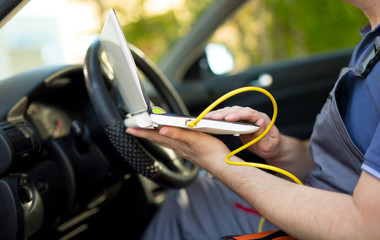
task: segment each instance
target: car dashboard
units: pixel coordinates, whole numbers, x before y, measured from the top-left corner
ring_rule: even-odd
[[[0,210],[3,218],[8,220],[0,222],[0,232],[9,239],[40,239],[61,237],[69,235],[81,228],[89,228],[88,222],[106,206],[116,198],[128,184],[134,185],[123,191],[124,203],[124,208],[143,209],[147,217],[150,204],[145,195],[139,176],[129,169],[112,148],[98,123],[87,94],[81,65],[48,67],[21,74],[0,82],[0,98],[2,103],[0,121],[0,197]],[[129,194],[140,195],[137,208],[135,203],[125,204],[131,201]],[[112,208],[121,212],[116,203]],[[125,210],[134,215],[133,211]],[[145,224],[138,223],[142,228]]]

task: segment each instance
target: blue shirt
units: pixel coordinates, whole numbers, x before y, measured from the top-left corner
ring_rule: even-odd
[[[371,52],[375,51],[375,42],[379,42],[376,48],[380,48],[380,25],[372,31],[367,26],[361,30],[363,38],[355,50],[352,57],[349,67],[354,69],[355,74],[359,77],[347,82],[345,86],[347,98],[342,100],[344,103],[340,107],[343,120],[352,140],[358,148],[364,155],[364,161],[361,168],[380,180],[380,127],[379,123],[380,117],[380,63],[377,62],[367,76],[362,76],[363,68],[361,64]]]

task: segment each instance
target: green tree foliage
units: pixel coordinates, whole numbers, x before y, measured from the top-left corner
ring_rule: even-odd
[[[299,57],[331,50],[355,46],[360,40],[359,30],[367,21],[364,15],[357,9],[353,6],[345,2],[337,0],[251,0],[243,7],[229,20],[215,32],[210,41],[224,44],[230,48],[235,57],[235,72],[255,64],[259,64],[268,63],[284,59]]]
[[[199,16],[212,2],[212,0],[194,1],[196,0],[183,0],[183,6],[179,9],[174,9],[158,15],[140,14],[139,18],[135,21],[129,22],[123,26],[123,30],[129,41],[145,52],[146,55],[153,59],[153,61],[158,61],[166,52],[171,45],[188,31],[191,26],[191,23],[195,21]],[[140,12],[144,12],[149,13],[145,9]],[[139,0],[143,2],[145,0]]]
[[[359,42],[361,37],[358,31],[367,21],[364,15],[357,9],[351,5],[345,2],[336,0],[271,0],[262,2],[274,18],[268,29],[271,36],[271,46],[275,51],[281,53],[285,50],[287,56],[293,56],[304,53],[312,53],[352,46]]]
[[[365,16],[357,9],[351,5],[341,0],[251,0],[216,32],[210,41],[223,43],[231,49],[236,58],[238,69],[254,64],[266,63],[282,59],[296,57],[329,50],[353,46],[358,43],[361,37],[357,31],[367,22]],[[191,28],[191,23],[197,19],[214,0],[177,0],[183,5],[159,14],[152,14],[147,6],[148,0],[95,0],[99,6],[101,15],[105,16],[110,7],[116,9],[123,25],[123,29],[129,41],[138,47],[154,61],[158,62],[172,44],[185,34]]]
[[[173,12],[169,12],[164,14],[150,17],[144,17],[135,22],[124,25],[123,30],[127,37],[128,35],[128,41],[135,45],[143,51],[146,55],[150,57],[155,61],[161,58],[168,48],[179,38],[180,34],[180,23]]]

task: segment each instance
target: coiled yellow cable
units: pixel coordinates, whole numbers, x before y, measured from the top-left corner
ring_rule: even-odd
[[[247,148],[255,143],[265,136],[269,131],[274,124],[275,120],[276,120],[278,111],[277,104],[273,96],[266,90],[262,88],[256,87],[243,87],[234,90],[222,96],[205,109],[194,121],[189,121],[188,124],[189,127],[195,127],[200,120],[204,118],[205,115],[222,102],[231,97],[240,93],[251,91],[257,91],[263,93],[269,97],[272,102],[273,106],[273,115],[271,120],[267,128],[258,136],[249,142],[238,148],[229,153],[225,158],[226,162],[232,165],[251,166],[264,169],[275,171],[287,176],[297,183],[302,184],[300,180],[292,174],[284,170],[270,165],[258,163],[246,162],[233,162],[229,160],[230,157]]]
[[[277,172],[282,174],[288,177],[298,184],[302,184],[302,182],[295,176],[289,172],[280,168],[265,164],[249,162],[234,162],[229,160],[230,157],[247,148],[255,143],[265,136],[273,126],[276,119],[278,111],[277,104],[273,96],[266,90],[262,88],[256,87],[243,87],[234,90],[224,95],[219,98],[204,110],[194,121],[190,121],[187,123],[189,127],[195,127],[200,120],[204,118],[204,116],[222,102],[231,97],[240,93],[251,91],[257,91],[262,93],[269,97],[273,105],[273,115],[271,120],[267,128],[258,136],[249,142],[238,148],[232,151],[226,156],[225,161],[229,164],[233,165],[246,166],[250,166],[269,170]],[[261,233],[264,225],[265,219],[263,216],[259,224],[258,231]]]

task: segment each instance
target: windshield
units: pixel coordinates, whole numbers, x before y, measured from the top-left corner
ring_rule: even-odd
[[[61,64],[82,64],[87,49],[90,44],[98,35],[103,25],[110,8],[115,8],[128,42],[134,44],[156,63],[160,63],[167,55],[168,51],[176,45],[183,36],[190,32],[190,27],[199,17],[216,0],[60,0],[31,0],[15,16],[0,29],[0,80],[21,72],[46,65]],[[231,16],[224,24],[220,22],[206,22],[208,26],[213,23],[219,26],[216,30],[210,30],[210,43],[218,43],[229,49],[233,54],[235,65],[234,71],[240,71],[254,65],[271,63],[277,61],[349,46],[353,46],[361,39],[356,30],[366,23],[365,17],[357,10],[339,1],[334,1],[327,6],[319,4],[319,0],[296,1],[248,1],[236,14]],[[203,44],[202,32],[192,35],[190,41]],[[336,15],[336,9],[343,9],[344,15]],[[184,63],[190,67],[194,62]],[[192,50],[184,56],[191,56]],[[308,19],[308,21],[299,21],[299,19]],[[322,11],[325,18],[320,18]],[[214,20],[215,16],[211,16],[210,20]],[[188,59],[179,58],[184,62]],[[354,29],[348,33],[347,29]],[[183,46],[182,53],[187,46]]]
[[[204,1],[200,4],[189,5],[186,0],[149,0],[145,1],[127,0],[100,1],[80,0],[34,0],[29,2],[8,22],[0,30],[0,80],[27,70],[42,66],[56,64],[81,64],[90,43],[98,36],[110,8],[115,8],[123,26],[133,23],[129,29],[125,29],[128,33],[128,41],[132,43],[139,42],[138,47],[143,50],[145,54],[155,60],[159,59],[168,48],[160,46],[160,42],[174,42],[178,37],[183,35],[190,24],[209,4],[210,0]],[[172,29],[167,29],[164,34],[162,29],[146,24],[148,22],[166,28],[170,24]],[[160,35],[161,38],[156,41],[155,46],[148,46],[148,43],[152,45],[152,35]],[[145,31],[145,35],[141,34],[135,35]]]
[[[95,10],[89,3],[64,0],[32,0],[12,18],[0,31],[0,52],[2,53],[0,59],[0,78],[2,79],[26,70],[46,65],[66,63],[82,63],[84,54],[89,44],[96,36],[99,22],[98,22]]]

